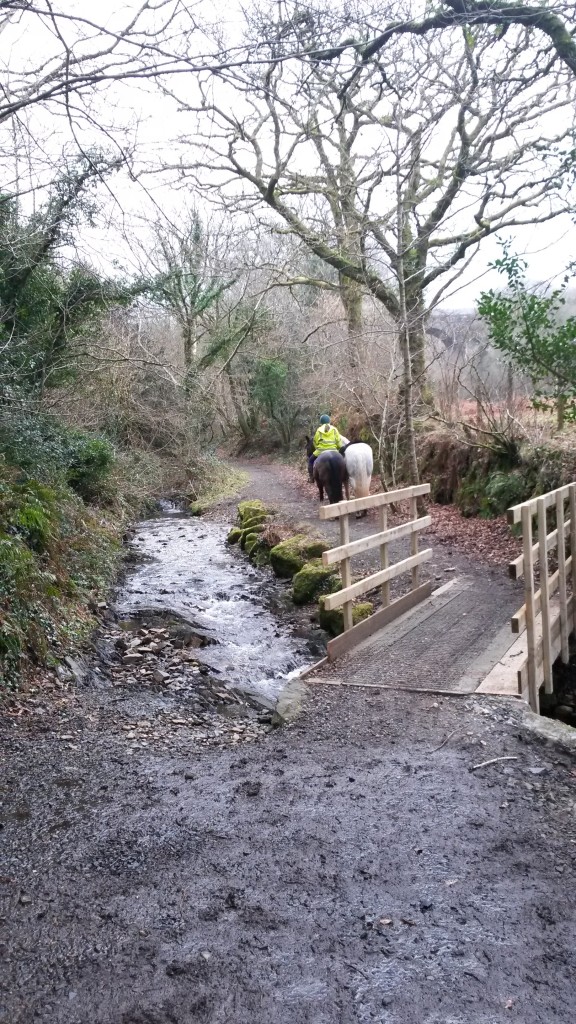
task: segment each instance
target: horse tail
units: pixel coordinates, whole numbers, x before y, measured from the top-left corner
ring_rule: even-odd
[[[373,455],[370,446],[364,443],[359,443],[352,445],[346,449],[345,458],[350,478],[351,485],[356,498],[369,496],[371,479],[373,467]]]
[[[327,465],[328,473],[327,490],[330,503],[339,502],[342,498],[342,484],[340,467],[337,459],[329,458]]]

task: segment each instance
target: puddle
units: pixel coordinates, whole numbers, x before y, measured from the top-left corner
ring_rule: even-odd
[[[267,571],[253,567],[241,553],[225,544],[228,527],[187,515],[179,509],[165,503],[160,517],[139,523],[131,545],[143,557],[131,571],[116,599],[115,610],[122,618],[149,612],[173,613],[211,640],[197,651],[198,660],[236,687],[276,696],[301,667],[317,659],[323,652],[323,646],[310,635],[311,631],[298,625],[297,613],[287,600],[286,589]],[[285,621],[291,613],[293,622]]]

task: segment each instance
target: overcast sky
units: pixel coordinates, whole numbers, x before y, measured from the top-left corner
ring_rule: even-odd
[[[158,157],[169,157],[175,150],[173,141],[185,126],[173,103],[151,87],[145,88],[125,84],[112,86],[92,110],[95,119],[106,131],[96,130],[82,119],[75,127],[76,140],[86,147],[97,139],[112,144],[137,144],[137,167],[151,166]],[[84,230],[80,246],[86,257],[109,270],[115,258],[129,270],[135,270],[138,260],[133,258],[126,236],[136,232],[146,245],[149,240],[149,223],[159,209],[177,218],[181,197],[160,175],[144,174],[139,181],[130,181],[128,175],[122,174],[109,181],[102,193],[107,213],[103,223],[98,229]],[[527,257],[530,279],[552,281],[574,256],[574,225],[569,217],[565,216],[545,224],[505,233],[513,242],[513,248]],[[18,130],[33,139],[45,167],[57,158],[62,148],[72,149],[72,131],[64,116],[48,118],[38,107],[22,118]],[[494,272],[487,271],[488,264],[501,252],[496,239],[487,239],[469,271],[458,284],[458,292],[447,298],[444,304],[459,308],[472,308],[479,291],[491,286],[499,287],[501,280]],[[35,32],[14,26],[2,34],[4,65],[15,69],[26,61],[34,62],[46,56],[52,43],[50,33],[39,26]],[[108,0],[88,3],[83,0],[69,0],[68,8],[111,26],[124,24],[130,11],[141,5]],[[222,6],[203,0],[187,7],[211,20],[215,15],[235,26],[238,16],[233,3]],[[205,45],[200,34],[197,39],[198,46]]]

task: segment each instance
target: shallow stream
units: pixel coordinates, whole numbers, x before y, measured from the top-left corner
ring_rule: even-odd
[[[275,697],[299,670],[323,655],[323,633],[312,629],[308,619],[296,610],[289,599],[286,585],[278,582],[269,570],[253,567],[243,553],[226,545],[227,527],[201,518],[190,517],[165,502],[159,517],[139,523],[132,544],[139,555],[138,564],[129,573],[117,596],[114,609],[122,619],[155,611],[177,616],[209,637],[211,642],[197,651],[198,660],[235,686]]]

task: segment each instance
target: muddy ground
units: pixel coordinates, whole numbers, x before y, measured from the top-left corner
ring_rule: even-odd
[[[576,762],[558,748],[541,745],[524,727],[522,708],[510,701],[345,689],[311,682],[304,714],[291,726],[269,731],[248,742],[204,748],[181,726],[172,741],[139,749],[125,732],[112,730],[118,693],[102,676],[99,685],[62,693],[48,705],[2,721],[2,813],[0,1021],[4,1024],[224,1024],[343,1024],[372,1021],[388,1024],[550,1024],[573,1021],[576,963]],[[255,494],[275,480],[274,501],[304,517],[311,513],[305,498],[300,505],[279,473],[257,471],[246,493]],[[453,549],[438,553],[438,566],[459,556]],[[485,570],[462,555],[468,569],[484,579]]]

